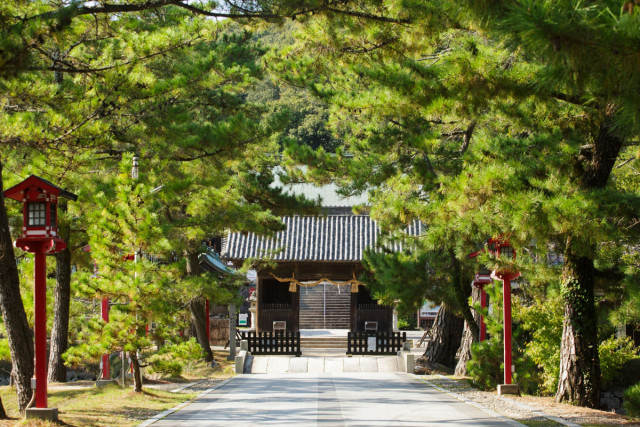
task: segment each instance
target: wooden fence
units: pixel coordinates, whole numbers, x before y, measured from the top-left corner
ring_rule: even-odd
[[[248,350],[253,355],[290,355],[301,356],[301,351],[300,332],[283,331],[269,332],[261,332],[249,331],[247,332],[241,332],[242,340],[248,341]]]
[[[406,340],[406,332],[348,332],[348,345],[347,354],[362,355],[374,355],[395,354],[402,349],[403,344]]]

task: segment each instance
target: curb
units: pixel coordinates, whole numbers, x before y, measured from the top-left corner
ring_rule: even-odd
[[[171,414],[181,409],[187,405],[199,399],[205,395],[225,385],[231,381],[235,377],[232,377],[211,388],[204,391],[194,398],[190,400],[181,403],[175,407],[162,412],[156,415],[137,425],[136,427],[144,427],[149,426]],[[206,380],[203,380],[198,382],[190,384],[189,387],[199,383]]]
[[[517,427],[521,427],[526,425],[521,423],[496,412],[478,403],[464,397],[454,392],[452,392],[436,385],[414,374],[407,374],[411,377],[437,390],[442,393],[446,394],[474,407],[478,409],[495,418],[497,418],[507,423],[512,426]]]

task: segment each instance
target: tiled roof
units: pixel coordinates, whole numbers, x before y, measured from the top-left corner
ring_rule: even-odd
[[[208,248],[206,252],[199,255],[199,259],[200,263],[206,266],[205,268],[212,271],[215,271],[226,274],[230,274],[234,272],[234,270],[225,264],[220,258],[219,254],[215,252],[212,248]]]
[[[241,260],[249,258],[260,258],[278,261],[334,261],[341,262],[362,260],[364,250],[368,248],[375,248],[378,241],[380,232],[375,221],[367,215],[337,215],[335,216],[295,216],[282,218],[286,229],[277,233],[274,238],[259,236],[254,234],[230,233],[225,240],[221,255],[223,259],[234,260]],[[420,222],[416,221],[407,228],[407,233],[412,236],[417,236],[421,232],[422,226]],[[387,247],[395,251],[403,249],[399,243]]]

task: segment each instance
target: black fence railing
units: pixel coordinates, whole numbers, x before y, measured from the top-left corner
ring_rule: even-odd
[[[242,339],[248,341],[248,350],[253,355],[290,355],[301,356],[301,351],[300,332],[285,331],[267,332],[261,332],[250,331],[241,333]]]
[[[362,355],[374,355],[395,354],[402,349],[403,344],[406,340],[406,332],[348,332],[348,343],[347,354]]]

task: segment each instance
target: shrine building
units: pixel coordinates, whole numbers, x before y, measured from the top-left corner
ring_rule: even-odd
[[[354,215],[349,204],[354,201],[333,196],[323,200],[334,205],[324,207],[324,215],[310,216],[290,216],[281,218],[286,228],[271,238],[249,233],[231,233],[223,240],[221,257],[223,261],[233,263],[237,268],[247,259],[271,260],[272,267],[265,267],[258,270],[256,292],[257,296],[256,325],[253,325],[257,331],[273,331],[274,327],[294,332],[303,329],[348,329],[352,331],[364,331],[366,326],[368,330],[392,331],[393,308],[381,305],[372,298],[367,287],[357,279],[364,270],[362,262],[365,249],[378,247],[380,231],[375,221],[368,215]],[[417,221],[406,229],[409,235],[415,236],[420,233],[421,224]],[[395,245],[394,250],[401,250],[401,245]]]

